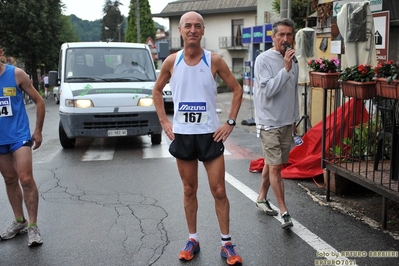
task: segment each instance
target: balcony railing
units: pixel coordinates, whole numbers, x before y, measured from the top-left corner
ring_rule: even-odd
[[[230,50],[247,50],[249,49],[249,45],[245,44],[242,43],[242,37],[233,37],[229,36],[231,37],[219,37],[219,48],[224,48]]]

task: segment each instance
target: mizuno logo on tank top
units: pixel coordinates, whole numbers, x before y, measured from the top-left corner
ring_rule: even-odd
[[[204,102],[181,102],[180,101],[178,110],[181,111],[190,111],[205,112],[206,110],[206,103]]]

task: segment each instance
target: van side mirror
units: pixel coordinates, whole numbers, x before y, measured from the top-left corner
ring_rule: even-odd
[[[49,86],[59,86],[60,84],[58,78],[58,72],[56,71],[49,71],[48,75],[49,79]]]

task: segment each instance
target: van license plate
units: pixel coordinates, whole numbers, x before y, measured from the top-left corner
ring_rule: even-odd
[[[127,136],[127,130],[108,130],[108,132],[107,132],[109,137],[123,136]]]

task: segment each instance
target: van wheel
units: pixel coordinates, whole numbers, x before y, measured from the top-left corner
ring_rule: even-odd
[[[161,143],[162,138],[162,134],[152,134],[151,137],[151,142],[153,145],[157,145]]]
[[[74,148],[76,140],[76,138],[68,138],[63,128],[61,121],[59,123],[59,138],[61,145],[64,149],[67,149]]]
[[[57,95],[55,93],[54,96],[54,100],[55,104],[59,104],[60,101]]]

